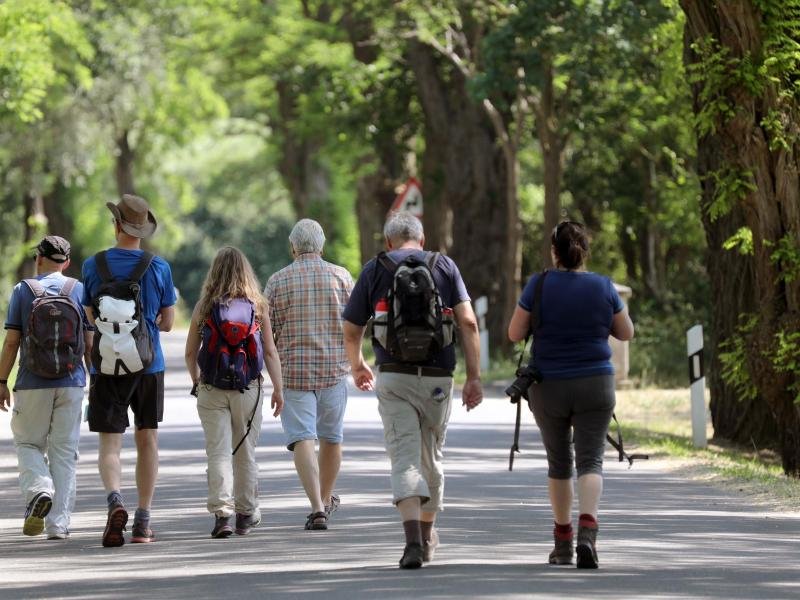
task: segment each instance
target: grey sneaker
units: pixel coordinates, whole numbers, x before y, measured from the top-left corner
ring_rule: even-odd
[[[560,565],[565,565],[572,564],[574,553],[574,547],[573,549],[574,540],[571,533],[569,539],[559,539],[554,530],[554,548],[549,555],[549,564]]]
[[[47,540],[65,540],[69,539],[70,535],[69,530],[59,530],[55,531],[52,531],[47,534]]]
[[[39,535],[44,531],[45,525],[44,518],[49,512],[52,506],[52,498],[50,494],[46,492],[39,492],[31,499],[26,508],[23,527],[23,534],[29,536],[35,536]]]
[[[431,532],[431,540],[423,540],[423,562],[431,562],[433,559],[436,550],[439,544],[439,537],[437,529],[434,527]]]
[[[215,516],[215,524],[212,530],[211,535],[212,538],[221,539],[229,537],[233,534],[233,529],[230,524],[231,516]]]
[[[238,535],[247,535],[252,529],[260,524],[260,516],[252,515],[248,515],[240,513],[236,513],[236,522],[235,533]]]
[[[577,540],[576,553],[577,551],[577,568],[594,569],[598,569],[598,559],[596,549],[596,545],[597,527],[592,528],[583,526],[579,526]]]
[[[330,497],[330,504],[324,506],[324,511],[328,517],[337,510],[340,504],[340,498],[333,494]]]

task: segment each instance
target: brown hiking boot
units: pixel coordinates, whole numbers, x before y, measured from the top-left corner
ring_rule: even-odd
[[[423,563],[423,550],[422,545],[415,543],[410,543],[405,546],[403,555],[399,562],[400,568],[405,569],[415,569],[421,567]]]
[[[593,527],[579,526],[577,540],[576,553],[577,551],[577,568],[592,569],[597,569],[599,565],[596,549],[596,545],[597,527]]]
[[[102,540],[103,547],[117,547],[122,546],[125,542],[123,534],[128,518],[128,514],[124,507],[120,504],[114,504],[109,508],[107,521]]]
[[[562,536],[561,539],[554,529],[554,548],[549,555],[549,564],[560,565],[565,565],[572,564],[574,554],[573,543],[573,538],[572,533],[568,534],[568,538]]]

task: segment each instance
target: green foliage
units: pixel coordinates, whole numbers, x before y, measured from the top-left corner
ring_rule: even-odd
[[[726,250],[738,249],[738,252],[742,255],[753,255],[754,250],[753,245],[753,240],[752,231],[747,227],[742,227],[723,243],[723,248]]]
[[[753,176],[751,171],[730,165],[726,166],[717,171],[710,172],[707,177],[714,182],[714,198],[705,209],[712,221],[729,213],[733,206],[757,189],[753,181]]]
[[[800,332],[783,330],[777,333],[775,337],[775,347],[772,349],[770,357],[776,371],[780,373],[787,373],[792,375],[792,382],[789,387],[795,395],[795,403],[800,405]]]
[[[24,123],[35,121],[43,117],[41,105],[52,88],[62,85],[70,77],[83,86],[90,86],[92,76],[83,61],[92,58],[93,52],[68,4],[57,0],[10,0],[0,4],[0,107],[0,120],[11,115]]]
[[[800,235],[796,233],[788,232],[774,243],[765,240],[764,244],[773,248],[770,257],[771,261],[779,266],[779,279],[786,283],[791,283],[800,279]]]
[[[749,337],[758,325],[758,315],[751,314],[749,315],[740,315],[740,321],[736,333],[720,343],[719,348],[719,356],[722,367],[721,375],[724,381],[735,390],[738,396],[744,400],[752,400],[757,397],[758,391],[753,381],[752,375],[748,367],[748,353]]]

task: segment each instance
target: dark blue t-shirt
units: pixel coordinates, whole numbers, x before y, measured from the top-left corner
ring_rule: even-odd
[[[374,316],[375,305],[380,299],[385,298],[391,286],[393,278],[392,274],[379,264],[376,259],[372,259],[364,267],[354,287],[343,313],[343,319],[359,326],[365,326],[369,319]],[[453,307],[470,299],[458,268],[448,256],[440,255],[433,273],[434,279],[443,304],[448,307]],[[431,360],[417,364],[427,366],[433,366],[453,371],[456,361],[454,344],[442,349],[438,355]],[[402,249],[390,251],[388,255],[394,262],[399,262],[416,253],[421,260],[425,260],[426,253],[421,250]],[[396,362],[378,343],[373,340],[373,346],[377,365]]]
[[[141,280],[141,296],[142,308],[153,344],[154,360],[144,373],[150,374],[165,371],[165,366],[156,319],[161,309],[174,305],[177,301],[170,266],[163,258],[156,256]],[[129,276],[138,263],[143,251],[114,248],[107,250],[106,256],[110,271],[118,279],[123,279]],[[84,287],[83,306],[92,306],[92,301],[102,282],[98,273],[94,255],[83,262],[82,273]],[[94,366],[91,373],[95,373]]]
[[[71,375],[60,379],[49,379],[38,376],[28,370],[24,365],[25,346],[21,343],[19,368],[14,386],[14,390],[47,389],[69,387],[85,387],[85,373],[83,360]],[[15,287],[12,293],[8,308],[5,329],[19,330],[23,338],[27,335],[27,330],[33,302],[35,296],[26,283],[20,282]],[[35,277],[49,293],[56,294],[60,291],[66,281],[66,277],[58,271]],[[87,320],[81,302],[83,290],[82,285],[79,281],[74,287],[70,296],[80,310],[86,331],[92,329]]]
[[[609,277],[594,273],[551,270],[543,282],[540,326],[533,332],[535,363],[545,379],[564,379],[614,373],[608,340],[613,316],[625,307]],[[532,276],[526,285],[517,304],[530,313],[532,308],[536,283],[541,274],[537,273]]]

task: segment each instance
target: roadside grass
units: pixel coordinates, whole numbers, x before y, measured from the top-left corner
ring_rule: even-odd
[[[649,454],[652,460],[666,460],[692,477],[709,481],[717,485],[743,493],[756,502],[781,510],[800,510],[800,480],[789,478],[783,472],[779,455],[771,449],[738,446],[725,441],[712,439],[713,431],[708,417],[707,435],[708,447],[704,449],[694,448],[692,441],[689,389],[668,390],[660,389],[618,390],[616,414],[620,421],[626,449]]]

